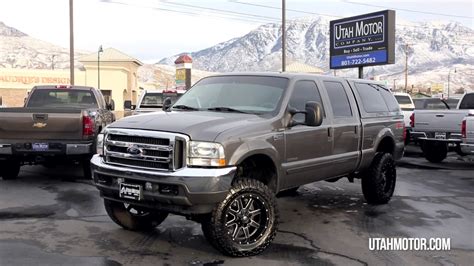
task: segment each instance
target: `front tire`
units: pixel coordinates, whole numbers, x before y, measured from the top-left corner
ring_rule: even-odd
[[[8,160],[6,161],[0,162],[0,176],[5,180],[12,180],[17,179],[20,171],[20,166],[21,168],[20,162]]]
[[[82,164],[83,175],[84,179],[92,179],[92,174],[91,169],[90,158],[86,158],[88,159],[84,159],[81,164]]]
[[[215,207],[209,220],[204,222],[208,224],[203,224],[203,232],[205,236],[213,246],[226,255],[236,257],[240,257],[257,255],[265,250],[273,240],[276,234],[278,223],[278,209],[274,193],[264,184],[258,180],[243,178],[236,181],[225,199]]]
[[[395,188],[396,180],[396,166],[391,154],[387,153],[378,153],[373,160],[371,166],[365,173],[362,178],[362,191],[365,198],[368,203],[376,205],[381,204],[386,204],[391,198],[393,194]]]
[[[104,204],[106,211],[108,215],[115,223],[119,225],[125,229],[133,231],[151,231],[163,222],[167,218],[168,214],[167,212],[161,212],[124,203],[110,200],[104,198]]]

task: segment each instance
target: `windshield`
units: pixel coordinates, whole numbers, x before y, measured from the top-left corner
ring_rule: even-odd
[[[284,89],[288,86],[288,79],[277,77],[255,76],[223,76],[219,77],[211,77],[203,79],[193,86],[191,90],[182,96],[173,106],[173,110],[183,109],[184,105],[187,110],[206,110],[211,109],[212,111],[241,112],[261,114],[268,113],[275,111],[282,97]]]
[[[143,99],[140,105],[140,107],[146,107],[157,108],[161,108],[162,106],[163,101],[163,97],[161,93],[155,93],[151,94],[146,94]]]
[[[76,108],[97,108],[98,106],[97,102],[94,96],[90,90],[59,89],[36,89],[32,94],[28,102],[27,107],[61,107],[65,108],[69,107]]]

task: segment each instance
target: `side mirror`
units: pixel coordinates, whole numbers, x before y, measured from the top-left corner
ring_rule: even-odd
[[[308,126],[313,126],[313,127],[321,125],[323,120],[322,108],[320,104],[316,102],[307,102],[305,106],[306,115],[305,118],[305,124]]]
[[[168,111],[172,105],[172,101],[170,97],[168,97],[164,99],[162,108],[163,110],[164,111]]]
[[[305,120],[303,124],[303,122],[299,122],[292,119],[291,120],[288,126],[291,127],[299,125],[305,125],[315,127],[315,126],[319,126],[322,124],[323,118],[322,108],[320,104],[316,102],[310,102],[312,101],[305,103],[305,111],[301,111],[291,107],[288,111],[291,115],[291,117],[292,117],[297,114],[305,114]]]
[[[131,101],[130,100],[126,100],[125,102],[124,100],[124,109],[127,110],[134,110],[136,107],[136,105],[132,105]]]

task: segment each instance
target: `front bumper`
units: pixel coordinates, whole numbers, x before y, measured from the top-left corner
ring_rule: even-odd
[[[471,155],[474,154],[474,144],[469,144],[461,143],[460,146],[461,150],[463,153]]]
[[[155,171],[138,169],[111,165],[104,162],[103,158],[98,155],[94,155],[91,161],[91,166],[93,181],[103,197],[109,199],[180,214],[196,214],[209,213],[217,202],[221,202],[227,195],[236,172],[236,167],[216,168],[184,168],[173,172]],[[119,181],[130,184],[137,184],[143,186],[143,200],[137,201],[119,198]]]

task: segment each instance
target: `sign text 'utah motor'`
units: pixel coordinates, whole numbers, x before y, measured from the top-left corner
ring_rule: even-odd
[[[385,41],[384,40],[384,15],[376,16],[359,20],[355,20],[338,23],[334,23],[334,48],[337,49],[366,44],[371,44]]]

